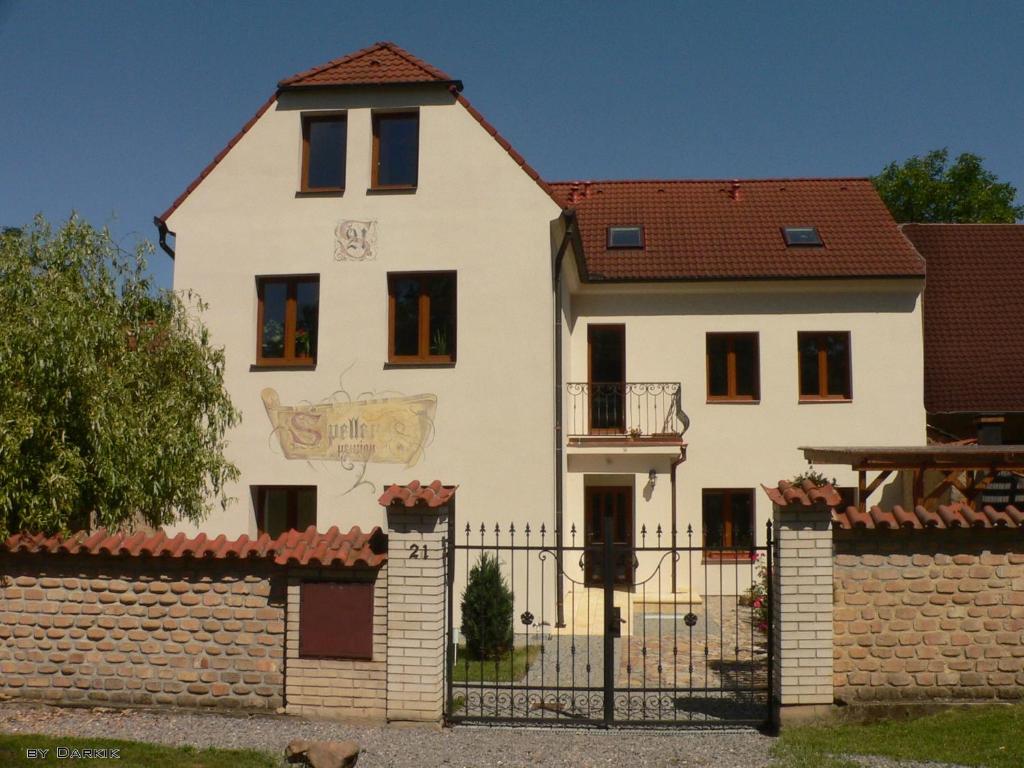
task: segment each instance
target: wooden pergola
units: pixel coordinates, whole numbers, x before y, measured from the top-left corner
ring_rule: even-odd
[[[858,472],[858,505],[862,511],[866,509],[866,500],[896,471],[913,471],[914,506],[923,506],[929,501],[937,498],[949,488],[958,489],[973,509],[976,497],[1002,472],[1011,471],[1024,472],[1024,445],[977,445],[938,444],[934,445],[906,447],[800,447],[806,460],[815,465],[845,465]],[[945,474],[931,489],[925,489],[925,474],[928,470]],[[868,472],[878,472],[869,483]]]

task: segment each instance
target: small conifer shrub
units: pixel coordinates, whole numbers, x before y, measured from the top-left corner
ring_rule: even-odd
[[[484,552],[470,571],[468,582],[463,594],[461,603],[462,619],[462,633],[466,640],[466,650],[471,659],[495,659],[510,651],[513,644],[513,596],[503,576],[497,556]]]

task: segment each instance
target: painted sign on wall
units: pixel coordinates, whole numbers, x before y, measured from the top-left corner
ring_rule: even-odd
[[[432,432],[437,400],[436,395],[428,394],[355,401],[334,401],[312,405],[283,406],[275,389],[267,388],[260,393],[268,415],[286,458],[308,460],[334,460],[349,464],[385,463],[412,466],[419,461]]]

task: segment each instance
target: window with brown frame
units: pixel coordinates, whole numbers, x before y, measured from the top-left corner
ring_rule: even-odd
[[[346,162],[347,120],[345,114],[335,115],[302,115],[302,134],[303,144],[301,189],[305,192],[339,192],[344,190],[345,184]]]
[[[395,364],[454,363],[456,358],[456,272],[434,272],[430,273],[392,273],[388,275],[389,305],[389,340],[388,361]]]
[[[759,381],[759,346],[757,333],[707,333],[706,338],[707,380],[707,400],[712,401],[738,401],[752,402],[760,400]]]
[[[799,363],[799,385],[800,401],[822,401],[827,400],[846,401],[852,399],[851,371],[851,348],[849,332],[799,332],[798,337]]]
[[[268,533],[273,539],[290,530],[303,531],[311,525],[315,526],[317,522],[317,490],[315,486],[253,486],[251,490],[255,509],[258,534]]]
[[[257,365],[313,367],[316,361],[318,332],[319,276],[257,277],[258,308],[257,329]]]
[[[419,112],[381,112],[372,114],[372,188],[380,190],[395,189],[414,189],[418,182]]]
[[[702,496],[702,508],[704,552],[706,558],[726,558],[749,557],[750,549],[755,544],[754,529],[754,489],[704,489]]]

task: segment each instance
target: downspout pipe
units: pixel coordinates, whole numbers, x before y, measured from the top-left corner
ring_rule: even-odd
[[[552,281],[554,297],[554,410],[555,414],[554,427],[554,462],[555,484],[554,499],[555,507],[556,563],[556,601],[557,628],[565,627],[564,604],[564,546],[563,523],[564,519],[563,502],[563,421],[562,396],[563,380],[562,363],[562,319],[561,272],[563,260],[568,247],[573,229],[576,225],[576,216],[574,210],[566,209],[562,213],[565,224],[565,229],[560,246],[553,259],[552,268]]]
[[[176,237],[175,233],[170,231],[164,221],[158,217],[154,217],[153,222],[157,228],[159,236],[159,246],[173,261],[175,258],[175,251],[167,242],[167,238],[168,234]]]
[[[671,532],[672,546],[673,554],[678,552],[677,492],[677,478],[676,471],[678,467],[686,458],[685,453],[681,452],[679,457],[672,461],[670,468],[671,514],[672,527]],[[678,593],[678,578],[677,574],[678,566],[677,558],[673,555],[672,562],[672,590],[673,594]]]

